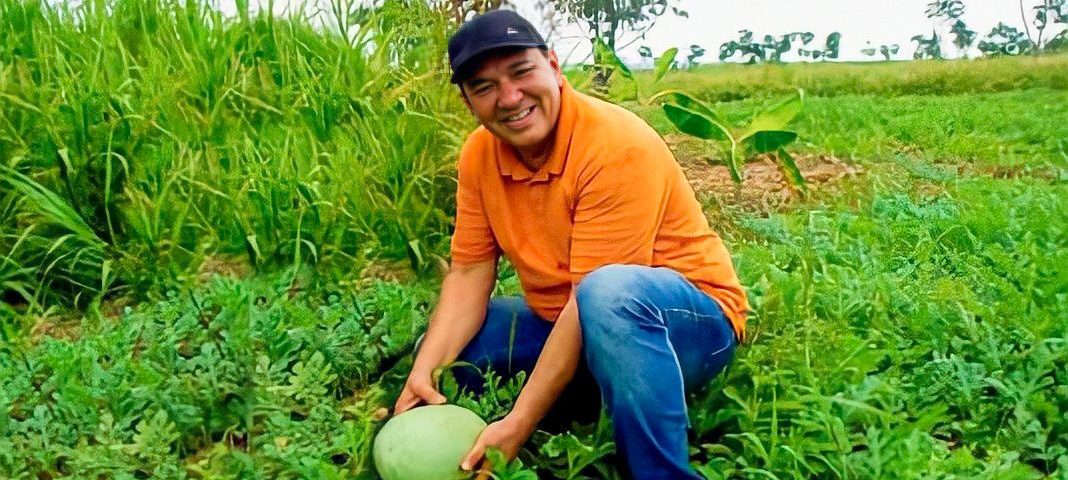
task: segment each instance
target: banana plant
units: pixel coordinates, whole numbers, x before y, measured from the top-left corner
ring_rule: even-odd
[[[633,73],[611,48],[601,40],[594,40],[595,64],[590,68],[599,68],[618,72],[621,76],[627,80],[634,90],[634,100],[641,102],[642,96],[639,90],[638,83]],[[666,50],[654,60],[653,77],[652,84],[654,85],[660,82],[673,65],[679,49],[674,47]],[[661,93],[658,93],[643,103],[647,104]],[[650,50],[649,56],[653,55]]]
[[[802,191],[806,189],[804,179],[794,160],[784,147],[797,139],[798,133],[787,129],[787,125],[803,110],[804,91],[799,89],[795,95],[768,107],[757,113],[742,126],[733,125],[715,112],[706,104],[680,91],[665,91],[657,95],[662,98],[670,98],[662,107],[669,120],[682,132],[701,139],[719,142],[726,154],[728,168],[733,181],[739,186],[743,180],[743,163],[756,154],[770,154],[791,184]]]

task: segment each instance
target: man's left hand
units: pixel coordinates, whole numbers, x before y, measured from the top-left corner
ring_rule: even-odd
[[[461,464],[461,468],[466,471],[470,471],[478,466],[479,462],[484,456],[487,448],[494,447],[500,450],[509,461],[515,458],[523,445],[533,433],[536,426],[533,422],[529,422],[512,413],[502,419],[488,425],[482,432],[469,452],[464,458]],[[495,465],[494,468],[502,468],[504,465]]]

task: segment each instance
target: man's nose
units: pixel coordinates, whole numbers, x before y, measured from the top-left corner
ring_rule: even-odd
[[[508,81],[500,83],[500,94],[498,100],[498,106],[502,109],[511,109],[520,107],[523,94],[519,87],[515,84]]]

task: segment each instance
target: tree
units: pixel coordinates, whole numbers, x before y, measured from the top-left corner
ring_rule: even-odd
[[[960,52],[965,54],[975,41],[977,32],[968,29],[966,24],[961,18],[965,12],[965,6],[961,0],[936,0],[928,3],[926,12],[927,18],[937,19],[944,23],[951,23],[950,33],[954,36],[953,42]],[[938,56],[932,58],[941,58],[941,50],[940,43],[936,50],[929,42],[934,39],[941,41],[937,34],[933,34],[932,39],[915,40],[921,36],[914,37],[914,41],[919,42],[917,53],[921,59],[937,52]],[[920,53],[918,48],[924,48],[924,52]]]
[[[738,54],[741,60],[749,64],[770,62],[775,63],[782,62],[781,58],[784,53],[791,51],[794,42],[801,41],[802,45],[807,45],[816,37],[810,32],[792,32],[779,36],[765,35],[762,42],[754,41],[753,32],[747,30],[740,30],[738,39],[725,42],[720,46],[720,60],[725,61]],[[839,49],[841,33],[835,32],[827,37],[826,47],[819,49],[802,49],[798,51],[799,55],[815,58],[837,58]]]
[[[1047,39],[1043,38],[1051,24],[1068,24],[1068,0],[1044,0],[1038,5],[1032,7],[1033,17],[1029,23],[1037,30],[1037,37],[1033,36],[1029,27],[1023,0],[1019,0],[1020,17],[1023,22],[1024,31],[1020,31],[1016,28],[1000,23],[979,43],[980,50],[989,55],[1017,55],[1031,52],[1036,53],[1048,50],[1057,50],[1068,45],[1068,38],[1065,31],[1056,36]]]
[[[921,35],[915,35],[911,40],[917,43],[917,48],[914,54],[913,58],[918,60],[921,59],[939,59],[943,58],[941,48],[941,38],[936,31],[932,30],[932,35],[929,39]]]
[[[975,41],[977,33],[967,28],[967,25],[962,21],[958,19],[953,25],[950,32],[954,35],[954,44],[960,51],[965,52],[968,50]]]
[[[690,47],[690,52],[687,56],[687,67],[693,67],[696,63],[697,59],[705,55],[706,52],[704,48],[696,44],[692,44]]]
[[[841,35],[840,32],[833,32],[826,37],[823,49],[805,49],[803,48],[798,50],[799,55],[803,57],[809,57],[815,60],[835,59],[839,56]]]
[[[993,56],[1000,55],[1019,55],[1027,52],[1031,49],[1032,44],[1025,34],[1014,27],[1007,25],[1003,23],[999,23],[984,39],[979,42],[978,47],[985,55]]]
[[[601,66],[595,68],[594,85],[602,87],[606,85],[614,69],[602,67],[611,63],[613,59],[605,57],[608,52],[613,55],[622,47],[618,44],[624,32],[631,32],[639,39],[655,24],[656,19],[670,11],[677,15],[687,16],[686,12],[676,7],[678,0],[547,0],[556,10],[569,16],[587,28],[591,43],[594,47],[594,63]],[[599,47],[599,43],[608,48]]]
[[[1058,37],[1064,38],[1064,31],[1057,37],[1047,40],[1047,43],[1043,43],[1043,35],[1051,23],[1068,24],[1068,0],[1044,0],[1041,4],[1033,7],[1034,13],[1034,18],[1032,22],[1038,32],[1036,39],[1031,42],[1035,51],[1044,50],[1049,44],[1059,40]]]
[[[896,55],[899,51],[901,47],[897,44],[882,44],[877,50],[868,40],[866,48],[861,50],[862,53],[868,56],[874,56],[877,52],[883,56],[886,61],[889,61],[893,55]]]

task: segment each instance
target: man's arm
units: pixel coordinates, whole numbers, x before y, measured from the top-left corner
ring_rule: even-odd
[[[521,392],[511,413],[521,424],[532,432],[538,423],[547,413],[574,375],[577,367],[581,350],[581,331],[579,326],[578,309],[573,292],[559,315],[537,361],[530,378]]]
[[[497,259],[474,263],[460,264],[453,262],[443,282],[439,299],[430,317],[429,326],[418,352],[408,380],[395,405],[394,414],[399,414],[423,402],[442,403],[445,399],[435,390],[431,376],[434,369],[453,361],[477,332],[483,323],[488,300],[495,284],[497,271]]]
[[[490,447],[498,448],[509,459],[514,458],[523,445],[533,433],[538,423],[545,415],[575,373],[581,349],[581,331],[579,327],[577,309],[574,295],[572,295],[559,315],[538,359],[530,378],[522,390],[513,409],[505,418],[492,423],[483,430],[475,444],[460,463],[463,470],[472,470],[484,456],[486,449]]]

